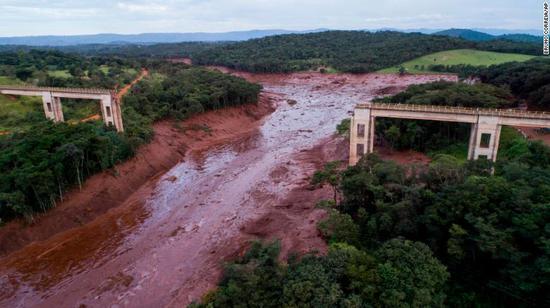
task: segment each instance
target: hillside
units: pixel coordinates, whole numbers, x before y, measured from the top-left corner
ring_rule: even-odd
[[[460,39],[438,36],[433,36],[414,33],[409,34],[389,31],[372,33],[360,31],[327,31],[327,32],[298,35],[285,35],[269,37],[217,47],[204,52],[199,53],[193,58],[196,63],[206,65],[221,65],[236,69],[254,72],[285,72],[311,70],[323,67],[331,67],[339,71],[354,72],[369,72],[404,62],[426,54],[450,49],[467,48],[473,48],[476,44]]]
[[[507,40],[517,42],[540,43],[542,39],[540,36],[533,35],[525,33],[507,33],[496,35],[489,34],[484,32],[467,29],[455,29],[451,29],[440,31],[433,33],[435,35],[440,35],[452,37],[461,38],[467,40],[479,42],[495,40]]]
[[[345,31],[328,31],[326,32],[297,35],[286,35],[274,36],[226,45],[217,46],[206,51],[198,52],[193,58],[195,63],[205,65],[220,65],[239,70],[268,73],[300,71],[322,69],[356,73],[370,72],[400,64],[431,53],[457,49],[475,49],[499,52],[510,52],[536,55],[541,52],[539,46],[533,44],[496,40],[480,42],[474,42],[458,38],[436,35],[426,35],[418,33],[404,33],[387,31],[381,32]]]
[[[495,39],[495,36],[485,33],[468,29],[447,29],[449,30],[445,30],[433,33],[435,35],[440,35],[461,38],[473,41],[485,41]]]
[[[409,73],[423,73],[430,72],[430,66],[437,65],[461,65],[486,66],[511,62],[523,62],[534,58],[534,56],[528,55],[508,53],[501,53],[484,51],[469,49],[459,49],[439,52],[423,56],[413,60],[405,62],[400,65],[387,68],[379,71],[383,73],[397,73],[400,66],[404,67]]]

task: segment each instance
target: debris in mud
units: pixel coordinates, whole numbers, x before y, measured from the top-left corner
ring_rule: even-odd
[[[176,176],[171,176],[169,178],[168,176],[165,180],[170,182],[174,182],[179,178]]]
[[[287,103],[291,106],[293,106],[297,104],[298,102],[295,100],[291,99],[287,99]]]
[[[108,277],[106,281],[100,286],[99,290],[99,294],[121,288],[128,288],[130,285],[134,280],[133,276],[127,275],[119,271],[116,275]]]
[[[378,95],[386,95],[393,94],[399,91],[399,88],[395,86],[389,86],[382,88],[376,91],[375,94]]]

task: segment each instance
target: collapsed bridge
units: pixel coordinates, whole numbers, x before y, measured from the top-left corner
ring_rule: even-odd
[[[105,124],[109,126],[114,125],[118,132],[124,131],[120,106],[115,90],[101,89],[69,88],[39,87],[23,86],[0,86],[0,94],[24,96],[41,96],[42,98],[44,111],[47,118],[57,122],[63,122],[64,119],[61,102],[61,98],[84,99],[99,100],[101,108],[102,117]]]
[[[496,161],[500,138],[501,127],[504,125],[513,126],[536,127],[550,127],[550,113],[544,112],[533,112],[510,109],[498,109],[476,108],[454,107],[427,105],[401,104],[373,103],[364,103],[356,106],[350,125],[350,152],[349,165],[355,165],[361,157],[374,151],[375,123],[377,117],[419,120],[444,121],[448,122],[471,123],[471,129],[468,153],[468,160],[474,160],[483,157],[492,161]]]

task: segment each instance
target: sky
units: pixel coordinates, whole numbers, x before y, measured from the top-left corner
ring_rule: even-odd
[[[356,0],[153,0],[0,0],[0,36],[57,35],[91,34],[102,33],[119,33],[123,34],[161,32],[221,32],[256,29],[308,30],[321,28],[338,29],[375,29],[391,27],[400,29],[421,28],[488,28],[511,29],[538,29],[542,27],[542,0]]]

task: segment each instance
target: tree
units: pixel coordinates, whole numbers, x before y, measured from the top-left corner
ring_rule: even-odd
[[[321,185],[329,184],[333,191],[333,198],[336,204],[338,201],[338,197],[340,193],[339,184],[340,186],[340,172],[338,168],[341,162],[337,161],[327,163],[324,167],[323,170],[317,171],[314,174],[311,181],[312,185]]]
[[[394,239],[385,243],[376,251],[375,256],[382,262],[378,266],[378,272],[380,283],[378,287],[380,291],[380,301],[383,306],[392,307],[412,306],[413,307],[443,307],[445,296],[443,289],[444,284],[449,277],[445,267],[433,256],[428,246],[424,244],[401,239]]]
[[[400,66],[399,65],[398,71],[400,76],[406,75],[404,74],[408,71],[404,68],[406,67]]]

